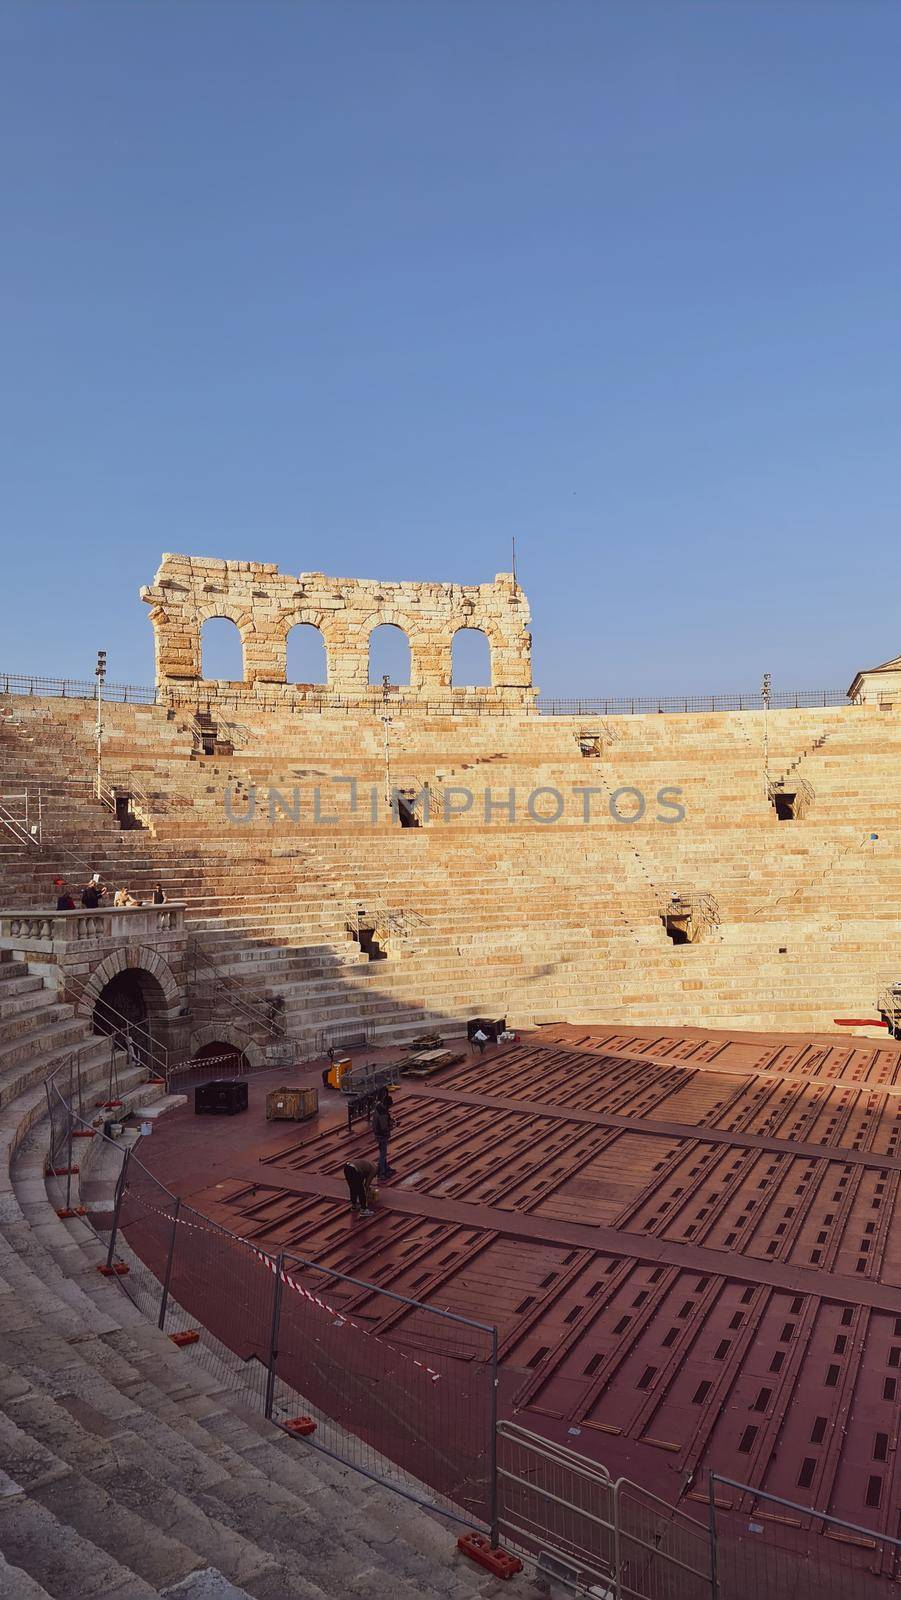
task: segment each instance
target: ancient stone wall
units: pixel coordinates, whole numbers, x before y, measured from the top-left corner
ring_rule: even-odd
[[[491,584],[464,586],[431,582],[389,583],[328,577],[321,573],[282,574],[275,565],[165,554],[153,585],[141,589],[155,633],[157,685],[174,693],[196,688],[200,699],[216,688],[202,677],[201,627],[208,618],[225,617],[236,623],[243,648],[244,686],[286,684],[287,635],[296,623],[312,624],[322,635],[327,656],[327,697],[365,698],[372,693],[369,686],[369,641],[374,628],[387,623],[402,628],[410,644],[410,694],[428,700],[452,695],[452,650],[454,633],[465,628],[478,629],[488,637],[491,655],[491,688],[464,691],[526,706],[533,700],[529,603],[512,574],[499,574]]]

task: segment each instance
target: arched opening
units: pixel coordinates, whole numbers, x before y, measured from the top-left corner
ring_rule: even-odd
[[[298,622],[289,631],[287,637],[287,654],[286,679],[288,683],[300,686],[326,684],[328,680],[326,651],[323,637],[319,628],[312,624]]]
[[[178,1086],[180,1091],[220,1079],[228,1079],[246,1076],[250,1070],[250,1064],[246,1055],[239,1047],[225,1040],[214,1040],[195,1051],[185,1072],[179,1075]]]
[[[204,622],[201,629],[201,673],[203,679],[243,682],[244,676],[243,652],[240,632],[235,622],[225,617],[211,617]]]
[[[460,629],[454,634],[452,644],[452,686],[491,686],[492,678],[490,644],[487,636],[481,629],[466,627]]]
[[[369,684],[381,685],[386,675],[393,685],[408,685],[410,681],[410,646],[406,633],[398,625],[387,623],[376,626],[370,635],[369,650]]]
[[[95,999],[91,1015],[91,1024],[94,1034],[111,1037],[118,1049],[126,1050],[136,1065],[152,1067],[161,1055],[159,1045],[160,1023],[167,1008],[163,989],[155,977],[143,968],[124,968],[107,981]]]

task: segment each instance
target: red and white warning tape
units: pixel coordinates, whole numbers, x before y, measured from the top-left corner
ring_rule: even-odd
[[[226,1236],[241,1245],[260,1261],[274,1274],[278,1271],[277,1263],[273,1258],[247,1242],[224,1230],[187,1221],[180,1216],[175,1218],[167,1212],[150,1204],[126,1185],[124,1192],[128,1194],[144,1209],[164,1218],[170,1224],[174,1219],[179,1226],[195,1231]],[[284,1284],[301,1297],[333,1318],[336,1328],[348,1327],[381,1345],[387,1344],[379,1335],[364,1327],[314,1294],[290,1275],[286,1270],[282,1269],[280,1278]],[[442,1375],[423,1361],[399,1349],[393,1345],[388,1345],[392,1352],[426,1373],[432,1383],[440,1381]]]

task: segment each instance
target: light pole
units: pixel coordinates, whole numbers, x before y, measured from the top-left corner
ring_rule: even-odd
[[[388,697],[391,687],[390,679],[388,674],[384,674],[382,681],[382,701],[383,705],[382,718],[384,729],[385,792],[385,800],[386,806],[390,807],[391,801],[390,778],[390,755],[389,732],[391,720],[388,710]]]
[[[95,728],[96,748],[96,784],[97,798],[101,799],[102,777],[102,720],[103,686],[106,674],[106,652],[98,649],[95,676],[97,681],[96,696],[96,724]]]
[[[768,757],[768,713],[770,708],[771,692],[771,676],[769,672],[764,672],[761,691],[763,700],[764,718],[764,738],[763,742],[764,760],[765,793],[768,801],[770,797],[769,788]]]

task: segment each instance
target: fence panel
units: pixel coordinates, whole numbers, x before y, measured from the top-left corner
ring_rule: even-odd
[[[199,1334],[205,1365],[224,1381],[232,1379],[255,1409],[264,1410],[276,1284],[275,1259],[248,1244],[183,1203],[179,1210],[168,1275],[165,1332],[178,1333],[193,1330]],[[206,1324],[217,1330],[213,1336]]]
[[[129,1247],[127,1259],[130,1274],[121,1284],[128,1295],[149,1320],[157,1322],[162,1298],[162,1282],[175,1222],[176,1197],[148,1171],[130,1151],[125,1156],[117,1191],[117,1208],[113,1221],[117,1253],[122,1255],[125,1239]]]
[[[617,1482],[617,1522],[619,1538],[619,1600],[711,1600],[713,1585],[710,1530],[700,1522],[627,1480]]]
[[[570,1576],[572,1583],[618,1600],[614,1585],[617,1566],[616,1486],[603,1467],[586,1462],[572,1452],[545,1441],[514,1424],[503,1422],[498,1427],[498,1520],[502,1540],[540,1564],[549,1575]]]
[[[901,1575],[901,1541],[783,1499],[711,1474],[710,1481],[711,1522],[716,1542],[717,1600],[759,1600],[897,1600]]]
[[[601,1595],[607,1600],[711,1600],[713,1589],[710,1531],[698,1521],[625,1480],[612,1480],[604,1467],[513,1423],[501,1422],[498,1431],[498,1519],[501,1536],[548,1575],[568,1583],[574,1592]]]
[[[302,1409],[318,1423],[312,1442],[370,1476],[414,1498],[440,1505],[450,1516],[474,1528],[493,1525],[493,1463],[496,1396],[495,1330],[295,1258],[286,1256],[277,1344],[275,1407],[279,1417],[302,1396]]]

